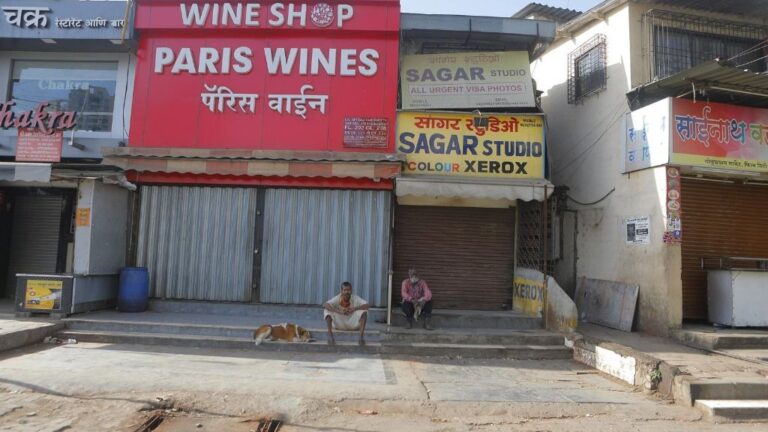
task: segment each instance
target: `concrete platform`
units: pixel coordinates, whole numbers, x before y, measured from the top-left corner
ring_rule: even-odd
[[[574,358],[587,364],[591,361],[599,370],[635,385],[647,388],[657,388],[661,394],[671,397],[680,405],[695,406],[698,400],[736,400],[741,401],[768,400],[768,365],[744,360],[688,347],[673,339],[653,336],[637,333],[629,333],[589,324],[581,324],[578,329],[579,335],[569,339],[574,348]],[[718,419],[728,416],[728,410],[721,410]],[[737,421],[741,420],[736,416],[730,420]]]
[[[261,315],[249,315],[237,316],[170,312],[166,313],[151,311],[140,313],[122,313],[114,311],[102,311],[86,314],[78,314],[62,320],[66,325],[68,331],[88,332],[86,331],[155,334],[199,336],[204,337],[232,338],[252,341],[254,330],[265,323],[274,325],[289,322],[299,325],[310,330],[313,339],[324,341],[328,338],[321,311],[316,308],[312,310],[313,318],[308,320],[306,316],[299,316],[297,320],[287,315],[283,310],[278,313],[265,313]],[[386,325],[370,322],[366,327],[366,333],[370,341],[379,341],[381,332],[386,330]],[[338,341],[357,341],[357,332],[334,332]]]
[[[755,378],[751,379],[741,378],[735,380],[724,378],[702,379],[685,380],[681,381],[681,396],[685,404],[694,405],[697,400],[768,400],[768,379],[762,378]]]
[[[256,347],[252,338],[221,337],[178,334],[148,333],[104,331],[77,331],[65,330],[58,333],[59,338],[74,338],[79,342],[142,345],[151,345],[215,349],[234,349],[249,350],[257,352],[262,351],[295,352],[336,353],[377,354],[381,351],[381,344],[376,342],[369,342],[364,346],[360,346],[355,342],[337,340],[336,346],[330,346],[325,342],[302,343],[265,342]]]
[[[742,349],[768,349],[768,328],[760,329],[718,328],[718,327],[702,325],[686,325],[681,329],[673,331],[671,334],[673,338],[688,346],[707,350]]]
[[[406,329],[399,327],[392,327],[384,334],[385,340],[391,342],[461,344],[494,345],[549,345],[564,346],[564,338],[561,334],[540,330],[514,330],[492,329],[439,329],[435,331],[428,331],[420,328]]]
[[[155,300],[150,303],[151,310],[140,313],[121,313],[114,311],[104,311],[75,315],[63,320],[67,327],[59,336],[86,342],[175,346],[203,348],[317,352],[329,352],[475,358],[550,359],[571,359],[571,350],[564,346],[563,336],[540,329],[540,320],[509,312],[436,311],[433,320],[436,330],[428,331],[417,327],[407,330],[401,327],[389,327],[370,318],[378,316],[385,319],[382,310],[371,310],[366,331],[366,347],[357,347],[358,332],[334,331],[337,346],[327,346],[327,332],[320,307],[238,304]],[[278,324],[289,321],[307,328],[312,334],[314,343],[294,343],[266,342],[258,347],[253,344],[253,330],[262,324]],[[457,326],[474,324],[475,326],[462,328],[442,327],[440,323]]]
[[[454,310],[434,309],[432,315],[432,325],[440,328],[463,329],[481,328],[486,329],[526,330],[543,329],[543,323],[541,319],[532,317],[519,313],[511,311],[487,311],[465,310]],[[405,326],[406,322],[405,316],[398,309],[393,311],[392,320],[392,325],[399,327]],[[421,324],[416,323],[417,326]]]
[[[12,319],[0,319],[0,352],[9,350],[41,342],[45,337],[50,336],[63,329],[65,325],[57,321],[42,319]]]

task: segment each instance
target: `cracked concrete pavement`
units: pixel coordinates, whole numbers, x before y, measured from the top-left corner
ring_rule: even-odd
[[[175,408],[158,432],[184,431],[192,429],[215,431],[248,431],[254,429],[253,418],[281,418],[286,422],[281,431],[388,431],[405,427],[420,431],[508,430],[537,431],[764,431],[764,424],[739,424],[717,425],[702,421],[697,411],[648,396],[570,360],[527,361],[419,358],[205,349],[84,343],[60,346],[39,345],[7,353],[0,357],[0,431],[116,430],[133,431],[156,407]]]

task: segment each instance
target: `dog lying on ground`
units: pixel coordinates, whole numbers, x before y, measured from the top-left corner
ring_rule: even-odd
[[[265,340],[291,342],[310,342],[312,341],[310,332],[306,329],[295,324],[289,323],[284,323],[279,325],[263,325],[254,331],[255,344],[259,345]]]

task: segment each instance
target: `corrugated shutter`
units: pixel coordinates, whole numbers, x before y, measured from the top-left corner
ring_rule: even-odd
[[[27,196],[21,195],[16,197],[15,202],[11,240],[11,248],[9,268],[9,282],[15,287],[15,273],[56,273],[58,260],[62,214],[65,204],[65,198],[59,195],[47,196]]]
[[[250,301],[252,285],[255,216],[257,189],[248,188],[143,186],[141,190],[141,203],[137,257],[138,266],[149,267],[151,296],[161,298],[230,301]]]
[[[400,283],[406,278],[409,267],[415,267],[431,287],[435,308],[458,309],[499,310],[503,304],[510,304],[514,269],[514,209],[504,209],[398,206],[395,218],[394,275],[394,291],[396,302],[400,303]]]
[[[689,179],[683,179],[681,193],[682,215],[682,261],[683,315],[684,319],[706,319],[708,310],[707,305],[707,274],[700,266],[700,258],[739,257],[768,257],[768,187],[764,186],[726,183]]]
[[[266,191],[261,286],[260,296],[263,303],[321,304],[338,293],[340,284],[345,281],[351,281],[355,293],[376,307],[386,305],[391,193],[384,191],[270,189]]]

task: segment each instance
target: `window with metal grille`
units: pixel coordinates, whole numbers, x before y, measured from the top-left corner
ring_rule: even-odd
[[[765,72],[768,65],[766,61],[767,50],[768,27],[659,10],[651,10],[644,14],[643,19],[645,24],[651,58],[649,63],[651,81],[659,80],[683,71],[702,63],[717,59],[730,61],[739,67],[757,72]]]
[[[606,39],[606,37],[603,34],[596,35],[568,55],[568,104],[575,104],[587,97],[605,89],[607,85]]]

